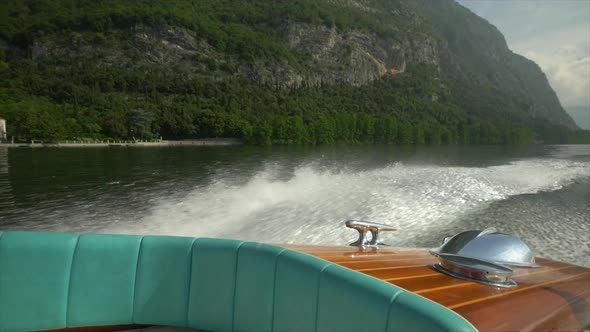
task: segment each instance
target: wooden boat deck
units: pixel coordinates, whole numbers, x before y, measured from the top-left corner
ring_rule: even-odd
[[[580,331],[590,328],[590,269],[578,266],[545,259],[537,259],[540,268],[514,268],[513,279],[518,283],[518,287],[510,289],[492,287],[447,276],[429,267],[438,260],[423,249],[369,248],[284,245],[285,247],[312,255],[385,281],[434,301],[456,312],[465,318],[481,331]]]

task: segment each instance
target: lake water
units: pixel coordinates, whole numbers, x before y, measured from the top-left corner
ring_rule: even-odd
[[[27,230],[201,236],[235,238],[274,243],[290,243],[344,245],[355,239],[355,232],[344,227],[343,220],[362,218],[395,225],[400,231],[383,235],[383,241],[394,246],[437,247],[444,237],[463,230],[491,227],[520,236],[541,256],[590,266],[590,146],[573,146],[479,147],[341,147],[307,148],[282,147],[266,148],[243,147],[89,148],[0,148],[0,230]]]

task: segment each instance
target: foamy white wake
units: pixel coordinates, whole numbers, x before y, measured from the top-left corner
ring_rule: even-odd
[[[424,234],[451,224],[467,213],[483,208],[492,202],[502,200],[514,195],[556,190],[570,183],[576,178],[590,176],[589,163],[555,159],[528,159],[501,166],[482,168],[432,166],[416,166],[397,163],[380,169],[365,171],[342,170],[338,171],[321,170],[311,165],[300,167],[287,179],[278,179],[278,165],[271,165],[240,185],[221,178],[206,186],[198,187],[184,197],[158,201],[149,214],[133,225],[121,225],[122,229],[109,229],[112,231],[126,233],[126,226],[130,233],[159,234],[224,237],[279,243],[332,244],[344,244],[355,238],[355,233],[342,227],[342,220],[360,218],[393,224],[401,230],[394,235],[387,236],[386,241],[394,245],[411,245]]]

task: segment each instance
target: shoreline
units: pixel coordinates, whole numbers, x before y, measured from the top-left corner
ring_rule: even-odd
[[[163,140],[156,142],[150,142],[130,141],[118,140],[103,142],[67,142],[69,141],[58,143],[0,143],[0,147],[15,148],[53,148],[55,147],[64,148],[105,147],[160,147],[183,146],[233,146],[242,145],[244,142],[239,139],[227,138],[218,138],[216,139],[177,140]]]

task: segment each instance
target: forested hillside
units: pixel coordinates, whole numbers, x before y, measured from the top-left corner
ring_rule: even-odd
[[[7,0],[0,2],[0,117],[7,119],[8,134],[18,140],[40,140],[128,138],[163,138],[238,137],[255,144],[332,144],[337,143],[440,144],[464,143],[477,144],[531,143],[535,140],[554,143],[590,140],[588,132],[579,130],[563,109],[541,70],[532,62],[509,51],[501,34],[488,23],[451,0],[216,0],[133,0]]]

